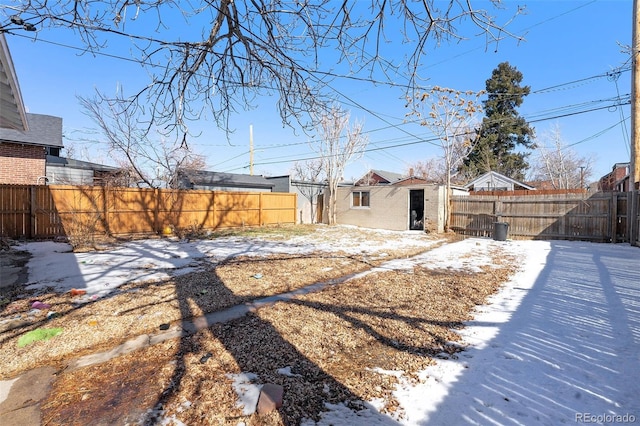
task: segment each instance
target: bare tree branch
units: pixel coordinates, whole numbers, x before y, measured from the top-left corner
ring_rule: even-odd
[[[324,114],[319,118],[317,130],[320,140],[313,142],[311,146],[320,156],[328,185],[328,202],[325,206],[327,213],[328,222],[331,226],[336,223],[336,200],[338,184],[343,178],[345,167],[350,162],[362,156],[368,143],[368,138],[362,134],[363,123],[359,122],[349,125],[350,114],[344,111],[339,107],[334,105],[329,112]]]
[[[317,160],[309,160],[303,163],[295,162],[293,169],[293,177],[301,181],[297,187],[299,192],[309,201],[310,207],[310,223],[315,223],[316,221],[315,201],[320,194],[322,194],[324,187],[322,183],[325,179],[325,171],[323,161],[319,159]]]
[[[554,189],[573,189],[584,188],[593,172],[593,159],[579,156],[575,151],[567,147],[562,138],[559,126],[555,125],[547,134],[542,135],[536,143],[537,148],[536,151],[537,154],[532,167],[531,179],[535,181],[546,182]]]
[[[279,100],[277,106],[282,122],[290,125],[297,123],[308,129],[313,128],[315,118],[330,110],[335,94],[326,86],[328,74],[316,72],[347,64],[351,68],[340,75],[381,72],[405,79],[409,96],[418,89],[420,72],[431,39],[438,45],[445,40],[461,40],[470,36],[457,28],[465,21],[487,36],[487,44],[497,43],[505,38],[521,39],[507,29],[508,22],[498,23],[492,13],[483,9],[475,9],[471,0],[424,0],[420,2],[401,0],[372,0],[368,3],[326,0],[310,2],[284,2],[280,0],[251,0],[247,2],[224,0],[196,3],[174,0],[18,0],[16,9],[22,11],[21,16],[41,29],[61,27],[72,29],[83,42],[88,52],[103,50],[112,38],[125,38],[133,44],[133,57],[149,72],[150,82],[131,97],[122,99],[124,103],[146,109],[146,132],[158,129],[183,141],[191,122],[209,114],[221,128],[229,130],[229,114],[255,106],[256,97],[265,94],[275,95]],[[407,58],[393,65],[384,55],[388,42],[401,43],[408,50]],[[501,1],[493,0],[492,9],[498,10]],[[180,21],[190,24],[180,28]],[[396,27],[401,28],[398,40]]]
[[[420,119],[420,124],[429,128],[439,139],[442,150],[447,198],[445,204],[445,228],[448,228],[449,198],[451,194],[451,185],[452,177],[464,160],[474,148],[476,137],[472,125],[478,113],[483,112],[479,98],[486,92],[462,92],[457,90],[435,86],[428,92],[416,95],[415,99],[408,99],[408,105],[412,112],[408,113]]]
[[[204,159],[179,141],[165,139],[162,134],[157,134],[157,140],[151,140],[149,131],[139,127],[138,123],[143,115],[143,111],[128,103],[118,94],[113,98],[108,98],[97,91],[94,96],[90,98],[78,97],[84,112],[97,124],[105,138],[113,159],[120,164],[122,168],[130,169],[132,175],[149,187],[172,186],[176,183],[176,175],[179,169],[202,169],[204,165]]]

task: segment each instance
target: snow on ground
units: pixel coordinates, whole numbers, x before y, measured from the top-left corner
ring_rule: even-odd
[[[280,253],[301,254],[317,251],[333,252],[340,250],[348,254],[371,254],[384,255],[384,250],[415,247],[426,247],[437,242],[426,238],[424,233],[407,231],[386,231],[370,230],[380,236],[387,237],[372,244],[362,239],[350,238],[349,227],[345,227],[345,233],[335,232],[335,227],[320,227],[317,233],[292,238],[285,241],[275,241],[258,238],[243,238],[231,237],[208,240],[148,239],[125,243],[114,249],[82,253],[73,253],[70,245],[56,242],[35,242],[20,244],[16,249],[29,251],[32,257],[28,265],[29,289],[51,286],[61,293],[74,288],[86,290],[88,295],[103,295],[128,282],[165,279],[171,275],[188,273],[201,268],[204,264],[242,255],[261,256]]]
[[[474,318],[460,334],[470,346],[455,359],[441,360],[421,373],[424,382],[415,386],[404,381],[395,393],[405,414],[398,422],[407,425],[551,425],[584,423],[613,424],[640,422],[640,271],[640,249],[628,246],[579,242],[510,241],[502,243],[477,240],[482,246],[502,244],[508,252],[524,254],[520,270],[488,304],[479,308]],[[398,424],[393,419],[375,414],[372,408],[357,414],[343,406],[332,405],[319,424],[382,425]],[[434,250],[425,255],[433,261],[442,260],[444,265],[453,258],[447,254],[475,241],[471,239]]]
[[[366,410],[355,412],[342,405],[331,405],[318,424],[348,425],[443,425],[550,425],[582,423],[609,424],[640,421],[640,269],[640,249],[626,245],[596,244],[583,242],[495,241],[484,239],[469,239],[442,246],[415,258],[398,260],[386,264],[384,268],[409,268],[416,264],[437,268],[474,269],[490,263],[487,248],[499,248],[520,258],[519,271],[485,306],[479,307],[474,319],[460,333],[469,347],[455,359],[441,360],[421,373],[424,382],[415,385],[403,380],[395,392],[405,416],[397,419],[378,413],[379,401],[370,401]],[[203,261],[214,261],[237,255],[264,255],[270,253],[302,253],[331,248],[353,253],[379,252],[410,244],[427,244],[420,234],[406,233],[399,240],[397,233],[389,236],[387,247],[377,241],[374,248],[361,241],[337,240],[330,245],[315,239],[302,237],[276,243],[257,239],[226,238],[206,241],[180,242],[163,239],[131,242],[111,251],[73,254],[64,243],[29,243],[20,247],[34,254],[28,265],[30,281],[33,287],[52,285],[59,289],[84,288],[91,294],[106,292],[128,281],[164,278],[169,274],[201,267]],[[398,372],[380,370],[381,374],[402,374]]]

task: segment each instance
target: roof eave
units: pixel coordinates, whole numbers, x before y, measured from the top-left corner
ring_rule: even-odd
[[[3,127],[21,131],[29,131],[29,126],[26,116],[26,112],[14,66],[4,33],[0,32],[0,77],[7,82],[0,83],[4,86],[1,91],[0,100],[1,108],[3,112],[0,116],[0,126]]]

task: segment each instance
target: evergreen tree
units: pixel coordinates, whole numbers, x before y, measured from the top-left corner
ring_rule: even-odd
[[[485,115],[479,130],[477,142],[461,168],[462,172],[470,178],[475,177],[488,171],[496,171],[512,178],[520,180],[524,179],[526,171],[529,167],[527,160],[529,154],[524,152],[515,152],[517,147],[534,148],[534,130],[523,117],[519,116],[516,108],[522,104],[524,97],[528,95],[531,87],[519,85],[523,79],[522,73],[507,62],[502,62],[494,69],[491,78],[486,81],[486,91],[489,97],[483,102]]]

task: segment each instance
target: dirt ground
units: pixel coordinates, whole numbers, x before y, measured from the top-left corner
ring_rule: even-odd
[[[190,425],[247,423],[263,425],[298,424],[305,419],[318,419],[326,403],[344,403],[356,409],[365,401],[378,400],[385,411],[402,417],[392,393],[399,379],[384,370],[402,371],[411,380],[418,380],[416,373],[434,362],[435,358],[454,357],[462,349],[457,332],[476,305],[483,303],[513,272],[511,259],[503,252],[492,253],[495,266],[477,274],[416,268],[412,271],[375,272],[311,294],[302,295],[261,308],[241,318],[213,326],[190,336],[173,339],[99,364],[72,371],[63,370],[65,359],[108,349],[133,336],[157,331],[162,324],[178,324],[191,318],[261,298],[371,269],[382,261],[346,253],[315,253],[311,255],[274,255],[262,258],[237,257],[211,266],[205,270],[159,282],[125,285],[111,296],[80,307],[73,305],[68,295],[51,292],[40,295],[39,300],[52,305],[61,316],[48,320],[47,327],[65,327],[64,335],[49,341],[54,343],[17,348],[18,337],[37,323],[0,332],[0,356],[3,360],[3,379],[42,365],[57,365],[60,369],[49,396],[43,405],[43,424],[87,425],[128,424],[153,424],[163,418]],[[230,375],[246,372],[255,373],[257,384],[274,383],[284,387],[284,405],[277,413],[243,415]],[[0,318],[29,309],[29,298],[3,305]],[[415,255],[418,249],[391,252],[385,259]]]

